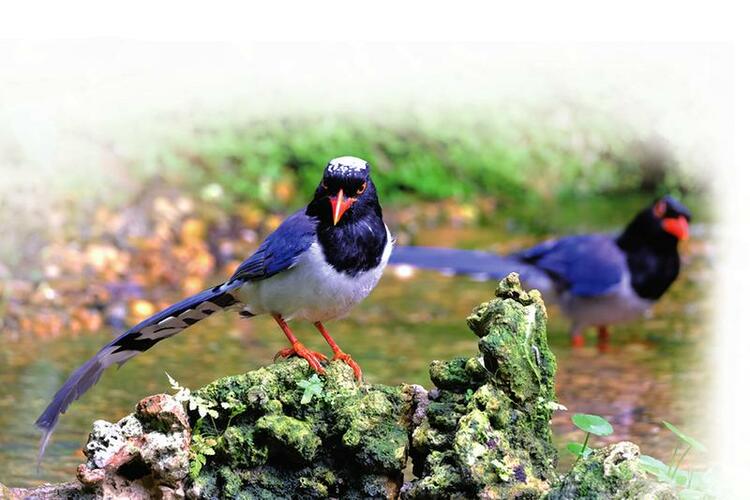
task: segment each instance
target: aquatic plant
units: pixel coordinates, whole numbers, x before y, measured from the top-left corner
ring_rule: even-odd
[[[701,453],[707,453],[707,449],[701,442],[687,434],[669,422],[663,421],[664,426],[668,429],[679,439],[673,450],[669,465],[653,457],[645,455],[641,456],[641,465],[643,469],[663,482],[671,484],[679,489],[680,498],[689,499],[698,499],[713,498],[716,490],[712,480],[710,471],[701,473],[691,469],[686,470],[681,468],[682,463],[689,452],[694,449]]]
[[[593,450],[587,446],[591,434],[599,436],[606,436],[612,434],[613,428],[606,419],[597,415],[583,414],[575,414],[570,418],[574,425],[586,433],[583,444],[573,443],[568,443],[566,447],[570,452],[577,456],[576,460],[572,467],[574,467],[582,457],[588,456]]]

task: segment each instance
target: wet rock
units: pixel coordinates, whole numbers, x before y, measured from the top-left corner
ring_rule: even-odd
[[[628,442],[620,442],[595,451],[585,459],[580,460],[575,466],[555,487],[550,493],[548,499],[555,500],[609,498],[615,499],[636,498],[646,498],[656,500],[669,500],[679,498],[670,485],[651,480],[639,465],[640,450],[635,444]]]
[[[55,485],[47,484],[30,489],[20,488],[8,488],[0,484],[0,499],[27,500],[57,500],[61,499],[78,500],[92,500],[98,498],[97,494],[87,490],[79,483],[73,482],[54,484]]]
[[[189,461],[190,429],[187,416],[182,404],[169,395],[160,394],[146,398],[138,403],[135,413],[129,415],[114,424],[101,420],[95,422],[83,452],[89,460],[77,468],[77,477],[84,490],[97,497],[114,498],[176,498],[184,496],[182,481],[187,477]]]

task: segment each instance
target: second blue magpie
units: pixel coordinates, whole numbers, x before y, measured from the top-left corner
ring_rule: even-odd
[[[361,379],[361,370],[355,361],[340,349],[324,327],[323,322],[343,317],[369,294],[377,284],[389,259],[393,245],[390,233],[383,221],[376,188],[370,177],[370,168],[367,162],[359,158],[348,156],[329,161],[309,205],[288,218],[264,240],[255,253],[242,263],[227,281],[168,307],[125,332],[109,343],[71,375],[35,423],[43,432],[40,450],[40,459],[61,414],[99,379],[105,369],[114,364],[121,364],[163,340],[173,336],[218,311],[235,310],[245,317],[267,314],[273,317],[288,339],[290,346],[276,354],[281,357],[298,356],[304,358],[315,372],[323,373],[325,356],[307,349],[292,332],[287,321],[297,319],[313,323],[331,347],[334,360],[341,360],[351,367],[357,379]]]
[[[539,289],[545,300],[558,303],[563,312],[572,320],[570,331],[572,344],[577,347],[583,344],[582,330],[590,326],[598,326],[600,347],[605,348],[609,334],[608,325],[634,320],[642,316],[668,289],[678,276],[680,267],[678,241],[688,238],[691,214],[687,208],[670,195],[658,199],[638,213],[620,234],[589,234],[568,236],[547,241],[530,248],[505,256],[487,252],[442,248],[400,246],[395,249],[390,262],[486,279],[501,279],[511,272],[519,272],[523,284],[528,287]]]

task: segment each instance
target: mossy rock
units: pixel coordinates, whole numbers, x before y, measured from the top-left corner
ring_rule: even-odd
[[[381,496],[389,491],[394,499],[401,485],[408,455],[409,435],[403,416],[407,412],[406,401],[401,388],[357,384],[350,367],[341,361],[327,365],[326,374],[315,378],[306,361],[297,358],[261,368],[254,372],[220,379],[194,393],[218,411],[210,427],[203,423],[198,426],[203,438],[214,439],[217,444],[213,454],[202,454],[206,462],[193,477],[188,493],[195,497],[246,498],[270,498],[285,496],[312,498]],[[303,401],[304,389],[299,382],[319,384],[320,388],[309,401]],[[193,425],[197,425],[201,417],[195,412],[190,414]],[[194,455],[201,452],[194,446]]]
[[[666,483],[656,482],[649,478],[639,465],[640,450],[635,444],[628,442],[620,442],[597,450],[584,459],[580,460],[573,468],[555,487],[548,495],[548,500],[599,499],[603,498],[620,499],[635,499],[670,500],[679,498],[672,487]]]
[[[468,324],[479,337],[480,356],[433,362],[430,367],[430,376],[438,389],[430,393],[424,419],[412,431],[412,454],[416,479],[404,486],[403,493],[404,498],[482,497],[487,498],[539,498],[549,490],[557,458],[549,427],[554,391],[555,359],[546,342],[546,311],[538,293],[527,293],[521,288],[517,275],[512,275],[500,282],[494,299],[477,307],[467,319]]]

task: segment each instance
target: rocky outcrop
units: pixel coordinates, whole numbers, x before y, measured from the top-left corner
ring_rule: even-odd
[[[549,422],[555,398],[554,389],[555,359],[548,347],[546,336],[546,311],[538,291],[527,293],[521,289],[517,275],[511,275],[499,284],[494,299],[477,307],[467,319],[469,326],[479,338],[479,356],[434,362],[430,366],[431,379],[437,388],[429,392],[424,416],[411,432],[415,479],[404,485],[402,491],[404,498],[441,498],[446,496],[498,498],[529,497],[537,498],[545,494],[554,475],[556,453],[551,441]]]
[[[546,310],[538,292],[523,292],[515,273],[499,283],[495,298],[475,308],[466,321],[479,340],[477,356],[432,362],[428,369],[435,388],[429,391],[417,385],[390,386],[357,384],[350,367],[342,362],[329,363],[325,376],[313,374],[305,361],[296,358],[248,373],[222,378],[192,393],[183,389],[176,396],[158,395],[141,400],[134,413],[115,423],[96,421],[84,451],[89,460],[78,468],[78,482],[35,490],[12,490],[15,496],[35,498],[184,498],[448,498],[572,498],[658,492],[657,498],[670,498],[667,490],[649,483],[637,467],[637,447],[627,442],[600,450],[578,463],[570,473],[558,479],[555,472],[556,460],[549,423],[555,403],[554,382],[556,363],[545,338]]]

